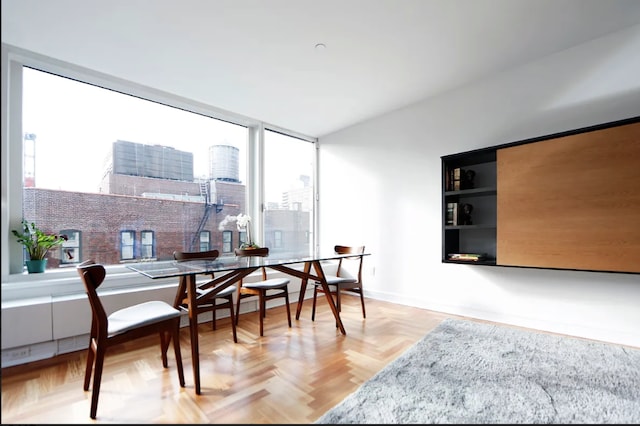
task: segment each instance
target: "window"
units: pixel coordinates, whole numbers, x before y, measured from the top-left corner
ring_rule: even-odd
[[[206,251],[210,250],[210,232],[208,231],[201,231],[200,234],[200,243],[199,250],[202,251]]]
[[[246,211],[246,156],[248,132],[246,127],[28,68],[24,68],[24,192],[23,213],[25,217],[38,223],[65,221],[77,223],[83,237],[93,243],[85,245],[80,261],[91,259],[104,264],[116,264],[121,260],[170,259],[174,250],[189,251],[207,250],[212,246],[222,246],[222,233],[212,235],[206,228],[216,229],[226,215],[235,215]],[[121,230],[120,253],[116,241],[110,242],[103,229]],[[39,217],[43,204],[51,199],[55,204],[45,217]],[[128,232],[140,234],[140,247],[135,247]],[[101,212],[97,217],[85,216],[86,206]]]
[[[266,241],[266,245],[275,249],[279,252],[285,252],[295,256],[307,256],[313,253],[313,245],[307,236],[313,232],[314,216],[314,186],[315,144],[304,141],[294,137],[270,130],[265,130],[265,163],[264,168],[265,204],[264,233],[274,239]]]
[[[60,264],[71,264],[80,262],[81,254],[80,247],[81,235],[81,231],[68,229],[60,232],[61,235],[66,235],[67,239],[62,245],[62,253],[60,259]]]
[[[160,260],[171,259],[174,250],[194,251],[204,246],[207,232],[209,248],[223,247],[223,254],[233,255],[233,231],[224,232],[217,226],[228,215],[251,214],[257,241],[269,247],[268,211],[262,212],[262,193],[273,193],[269,186],[281,184],[275,179],[260,180],[265,161],[257,158],[259,153],[277,148],[264,137],[265,131],[260,122],[220,111],[215,108],[100,75],[76,66],[69,66],[26,52],[13,55],[9,46],[9,61],[2,61],[3,77],[9,86],[7,120],[12,129],[22,129],[22,135],[8,134],[11,159],[2,170],[3,190],[23,186],[22,194],[4,198],[19,201],[8,204],[9,220],[1,232],[7,241],[11,225],[24,218],[51,230],[61,223],[74,223],[73,238],[59,251],[60,262],[48,262],[50,267],[92,259],[107,266],[152,257]],[[23,270],[24,251],[11,244],[8,258],[10,282],[17,282]],[[285,155],[288,165],[308,162],[306,158],[298,159],[299,152],[290,149]],[[301,135],[289,138],[304,146],[314,147],[313,139]],[[247,164],[252,166],[252,180],[247,179]],[[287,136],[280,131],[273,134],[278,138]],[[268,174],[278,165],[266,166]],[[285,245],[288,240],[286,232],[282,240]]]
[[[223,231],[222,234],[222,242],[223,240],[222,248],[222,252],[224,253],[228,253],[232,252],[232,231]]]
[[[141,232],[141,259],[151,259],[155,257],[154,254],[155,253],[154,246],[154,232],[146,230]]]
[[[281,248],[283,244],[282,243],[282,232],[278,230],[277,230],[275,231],[274,232],[274,247],[277,248]]]
[[[121,231],[120,236],[121,236],[120,253],[120,258],[123,260],[129,260],[134,259],[135,247],[135,231]]]
[[[247,232],[245,231],[240,231],[238,232],[239,238],[239,242],[238,247],[242,246],[243,243],[244,245],[247,241]]]

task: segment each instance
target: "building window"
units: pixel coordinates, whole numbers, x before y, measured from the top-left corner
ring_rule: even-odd
[[[135,244],[135,231],[121,231],[120,234],[121,241],[120,246],[120,256],[121,260],[131,260],[135,258],[134,254]]]
[[[141,259],[151,259],[155,257],[154,236],[154,232],[152,231],[146,230],[141,232]]]
[[[60,262],[62,264],[66,264],[81,263],[81,252],[80,248],[81,240],[81,232],[77,230],[67,229],[62,231],[59,233],[67,236],[67,240],[62,244]]]
[[[200,244],[199,248],[201,252],[210,250],[210,231],[201,231],[199,236]]]
[[[247,243],[247,232],[245,231],[239,231],[238,234],[239,242],[238,247],[240,247],[244,244]]]
[[[232,251],[232,231],[223,231],[222,234],[222,252],[225,253],[231,253]]]
[[[275,231],[274,232],[274,242],[273,247],[276,248],[282,248],[283,244],[282,243],[282,231],[277,230]]]

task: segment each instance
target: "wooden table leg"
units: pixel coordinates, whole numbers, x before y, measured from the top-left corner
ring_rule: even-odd
[[[182,279],[186,279],[188,306],[188,310],[191,348],[192,358],[192,364],[194,377],[195,391],[197,395],[201,394],[199,367],[199,351],[198,330],[197,307],[196,298],[197,294],[196,289],[196,278],[194,274],[190,274],[181,277]]]
[[[311,262],[305,262],[304,271],[305,277],[301,279],[301,284],[298,303],[296,311],[296,315],[295,320],[299,320],[306,290],[308,282],[308,277],[310,270],[311,266]]]
[[[343,335],[346,335],[346,331],[344,327],[338,310],[332,296],[323,271],[321,265],[320,261],[313,261],[313,265],[317,275],[320,281],[326,297],[328,303],[331,309],[336,320],[336,325],[340,330]]]

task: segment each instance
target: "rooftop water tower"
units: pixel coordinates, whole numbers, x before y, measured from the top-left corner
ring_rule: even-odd
[[[211,180],[215,180],[231,182],[239,182],[239,149],[233,146],[227,145],[214,145],[209,147],[209,174]]]

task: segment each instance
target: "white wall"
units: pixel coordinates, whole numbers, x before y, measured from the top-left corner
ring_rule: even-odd
[[[367,296],[414,306],[555,332],[636,346],[640,346],[640,275],[441,264],[441,156],[613,121],[640,115],[640,25],[610,35],[548,57],[524,67],[501,74],[321,138],[319,172],[321,246],[327,248],[337,244],[364,244],[371,255],[365,259],[365,282]]]

